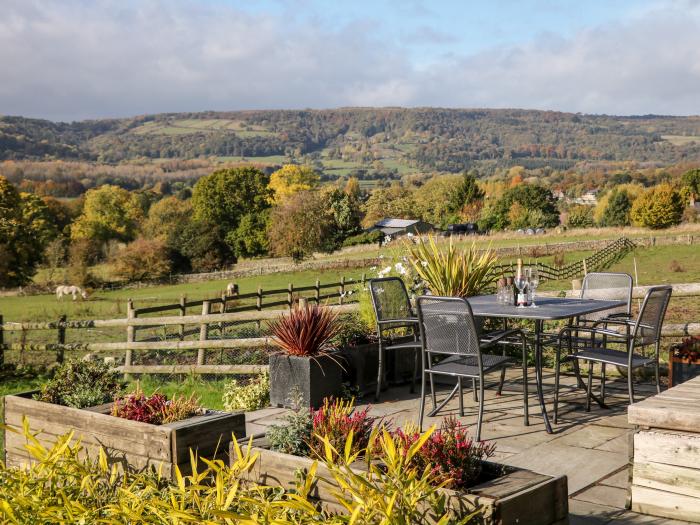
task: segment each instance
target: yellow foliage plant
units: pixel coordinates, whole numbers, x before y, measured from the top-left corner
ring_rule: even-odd
[[[493,284],[497,276],[495,270],[497,259],[495,253],[490,249],[478,250],[474,243],[469,247],[460,249],[455,246],[451,238],[446,247],[439,246],[435,238],[429,237],[427,242],[419,238],[416,244],[407,244],[410,255],[410,260],[417,274],[426,283],[433,294],[439,296],[469,297],[483,293],[489,286]]]
[[[384,467],[379,468],[370,461],[368,473],[359,474],[350,467],[360,453],[353,453],[351,434],[341,454],[333,449],[328,439],[324,438],[325,462],[341,490],[337,495],[338,504],[348,510],[342,514],[331,513],[321,508],[309,495],[316,481],[316,462],[292,490],[261,485],[243,480],[259,458],[249,447],[242,448],[234,438],[230,466],[219,460],[206,460],[191,453],[192,475],[183,476],[177,468],[172,481],[156,469],[135,473],[126,471],[111,463],[106,452],[101,448],[96,458],[91,458],[72,433],[59,437],[54,445],[47,447],[31,431],[25,418],[22,430],[1,426],[5,431],[23,434],[32,463],[25,467],[8,467],[0,462],[0,523],[25,525],[54,524],[125,524],[288,525],[331,524],[404,525],[427,522],[423,518],[430,516],[429,522],[441,525],[465,523],[473,516],[456,520],[443,513],[444,503],[428,469],[421,473],[411,466],[411,459],[427,438],[428,432],[405,454],[399,452],[395,438],[385,432],[378,435],[379,453]],[[361,454],[371,458],[370,450],[364,450]]]

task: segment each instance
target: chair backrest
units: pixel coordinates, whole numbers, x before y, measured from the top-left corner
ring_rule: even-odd
[[[581,295],[581,299],[614,300],[625,301],[626,305],[621,307],[591,314],[582,317],[581,319],[591,321],[597,320],[615,313],[631,314],[633,281],[631,275],[624,273],[602,272],[591,272],[585,276],[582,284]]]
[[[421,339],[425,351],[429,353],[455,355],[476,355],[480,357],[480,347],[478,334],[475,325],[472,310],[466,299],[453,297],[422,296],[417,299],[417,307]]]
[[[633,330],[634,344],[637,346],[644,346],[657,343],[660,340],[662,327],[665,315],[672,293],[672,286],[657,286],[649,289],[645,297]]]
[[[378,321],[389,321],[393,319],[406,319],[414,316],[411,307],[409,296],[404,283],[400,278],[395,277],[371,279],[369,282],[369,289],[375,314]]]

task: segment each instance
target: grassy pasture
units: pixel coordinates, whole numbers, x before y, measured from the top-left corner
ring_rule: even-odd
[[[661,138],[671,143],[675,146],[683,146],[691,143],[696,142],[700,143],[700,136],[695,136],[673,135],[662,135]]]
[[[226,119],[176,119],[164,121],[150,121],[130,131],[138,135],[152,134],[169,135],[182,135],[205,132],[233,131],[239,136],[243,137],[268,136],[277,134],[258,126],[248,126],[242,121]]]

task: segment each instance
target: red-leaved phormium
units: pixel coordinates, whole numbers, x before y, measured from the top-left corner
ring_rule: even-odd
[[[287,314],[283,315],[278,319],[269,323],[269,327],[273,337],[273,342],[288,355],[315,357],[326,354],[332,348],[332,341],[340,329],[336,314],[330,308],[307,304],[306,306],[296,306]]]
[[[470,436],[466,426],[463,426],[455,417],[447,417],[440,428],[433,433],[415,457],[416,466],[421,470],[430,465],[432,473],[438,483],[447,482],[447,486],[451,488],[466,488],[473,485],[477,480],[482,470],[482,461],[493,455],[495,445],[484,442],[475,441]],[[420,435],[417,429],[406,430],[397,429],[394,433],[399,443],[400,449],[405,453],[411,445],[419,439]]]

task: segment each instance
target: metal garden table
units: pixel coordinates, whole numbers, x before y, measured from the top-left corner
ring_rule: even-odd
[[[543,325],[544,321],[571,319],[589,314],[623,306],[627,303],[623,301],[601,300],[566,298],[536,297],[536,307],[529,307],[521,308],[514,306],[498,304],[496,295],[489,295],[485,296],[476,296],[467,298],[474,316],[510,319],[520,319],[534,321],[535,374],[538,399],[547,432],[552,433],[551,425],[548,418],[544,401],[542,378],[542,345]],[[577,369],[577,380],[581,380]]]

